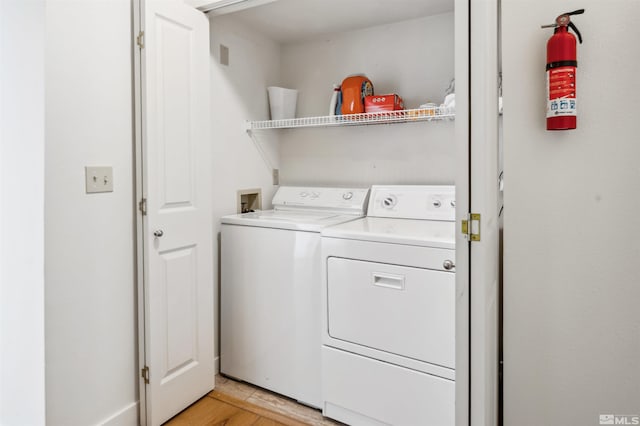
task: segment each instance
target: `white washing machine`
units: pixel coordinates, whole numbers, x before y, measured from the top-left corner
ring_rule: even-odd
[[[352,425],[446,426],[455,424],[455,188],[451,186],[372,186],[367,217],[322,230],[323,324],[322,372],[324,415]]]
[[[221,352],[220,367],[222,373],[290,397],[308,405],[321,408],[321,313],[320,232],[324,227],[351,221],[363,216],[367,205],[368,189],[350,188],[283,187],[278,188],[272,202],[275,209],[222,217],[221,237]]]

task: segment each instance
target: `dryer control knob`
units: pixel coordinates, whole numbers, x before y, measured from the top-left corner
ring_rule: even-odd
[[[299,195],[304,198],[308,196],[308,193],[306,192],[301,192]]]
[[[351,200],[353,197],[353,193],[351,192],[347,192],[343,194],[342,197],[345,200]]]
[[[445,260],[443,263],[443,268],[446,270],[451,270],[456,267],[455,266],[454,262],[450,260]]]

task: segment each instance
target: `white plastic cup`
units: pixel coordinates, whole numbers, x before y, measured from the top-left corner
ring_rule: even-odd
[[[295,118],[298,92],[297,90],[278,87],[267,87],[269,100],[271,120],[278,120]]]

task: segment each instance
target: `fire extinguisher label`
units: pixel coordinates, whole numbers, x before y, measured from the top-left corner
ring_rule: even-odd
[[[577,112],[576,85],[576,67],[572,66],[565,66],[547,70],[547,111],[546,118],[561,116],[576,116]]]

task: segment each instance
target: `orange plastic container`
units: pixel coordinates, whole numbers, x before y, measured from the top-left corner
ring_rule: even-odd
[[[373,95],[373,86],[370,80],[366,77],[362,75],[357,75],[355,76],[350,76],[344,79],[341,86],[342,96],[342,104],[341,111],[343,115],[352,114],[356,114],[365,112],[365,107],[364,100],[366,96]]]

